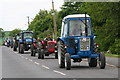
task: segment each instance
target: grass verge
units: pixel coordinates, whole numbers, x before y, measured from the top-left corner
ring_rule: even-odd
[[[120,53],[119,55],[117,54],[111,54],[105,53],[105,56],[112,57],[120,58]]]

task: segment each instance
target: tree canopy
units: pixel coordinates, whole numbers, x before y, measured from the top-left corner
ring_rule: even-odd
[[[19,29],[15,29],[11,31],[10,32],[9,36],[16,36],[14,35],[20,32],[22,31]]]
[[[57,26],[58,36],[60,36],[61,27],[61,23],[63,18],[64,17],[71,14],[82,14],[86,13],[90,15],[92,19],[92,24],[94,33],[97,37],[95,41],[99,44],[100,44],[100,47],[99,47],[101,51],[105,51],[110,50],[113,52],[111,53],[120,53],[120,48],[119,50],[120,44],[120,24],[119,22],[120,18],[119,13],[120,15],[120,2],[66,2],[62,5],[61,10],[62,11],[55,11],[56,16],[56,20]],[[34,19],[30,24],[28,30],[31,30],[39,33],[38,37],[43,38],[48,34],[52,34],[54,28],[53,23],[52,9],[51,11],[44,10],[40,10],[38,14],[36,15]]]
[[[0,29],[0,38],[5,36],[4,30],[1,28]]]

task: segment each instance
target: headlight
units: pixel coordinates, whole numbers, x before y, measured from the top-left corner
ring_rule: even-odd
[[[75,43],[78,43],[78,40],[75,40]]]

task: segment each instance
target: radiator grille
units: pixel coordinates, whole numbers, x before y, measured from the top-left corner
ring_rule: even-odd
[[[82,51],[86,51],[90,50],[90,38],[80,38],[80,50]]]

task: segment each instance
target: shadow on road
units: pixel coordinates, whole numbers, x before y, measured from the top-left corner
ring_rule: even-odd
[[[43,58],[46,59],[56,59],[54,58],[50,58],[46,57],[48,58]]]
[[[83,69],[81,70],[85,69],[87,70],[90,69],[99,69],[99,67],[95,67],[83,66],[79,65],[81,66],[77,65],[79,66],[72,66],[70,67],[74,70]]]

